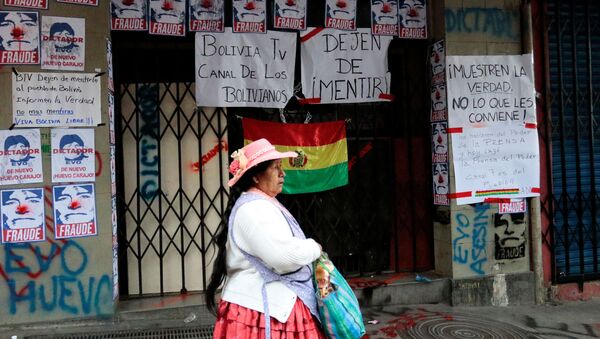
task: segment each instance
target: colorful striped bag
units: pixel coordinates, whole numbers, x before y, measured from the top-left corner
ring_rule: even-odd
[[[355,295],[351,288],[338,270],[337,270],[329,259],[326,253],[323,253],[320,258],[314,262],[314,280],[319,314],[322,326],[327,336],[333,339],[358,339],[365,333],[365,329],[359,305]]]

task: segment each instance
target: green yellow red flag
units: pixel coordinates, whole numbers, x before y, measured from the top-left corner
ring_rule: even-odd
[[[282,193],[293,194],[318,192],[328,190],[348,184],[348,161],[345,122],[341,121],[303,124],[291,123],[280,123],[244,118],[242,124],[245,144],[265,137],[275,146],[278,151],[295,151],[300,155],[295,158],[283,159],[282,162],[286,175]]]

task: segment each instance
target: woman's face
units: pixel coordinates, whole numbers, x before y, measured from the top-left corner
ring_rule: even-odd
[[[282,163],[281,159],[277,159],[272,161],[265,171],[259,173],[254,176],[256,187],[268,195],[274,198],[277,194],[281,193],[284,182],[284,178],[285,174],[282,167]]]

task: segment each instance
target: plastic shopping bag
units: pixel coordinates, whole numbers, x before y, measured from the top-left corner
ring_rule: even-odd
[[[327,254],[323,253],[320,258],[314,262],[314,278],[318,309],[321,323],[326,334],[329,338],[358,339],[365,333],[365,328],[362,316],[358,302],[354,293],[344,278],[329,259]]]

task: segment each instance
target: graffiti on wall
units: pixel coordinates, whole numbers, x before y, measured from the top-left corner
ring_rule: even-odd
[[[474,204],[474,213],[465,213],[461,211],[457,212],[455,218],[455,231],[456,235],[452,241],[453,255],[453,261],[458,265],[466,267],[473,273],[477,275],[485,275],[484,266],[488,260],[486,247],[487,243],[487,231],[489,220],[488,210],[490,209],[490,205],[486,203]]]
[[[92,275],[86,274],[86,270],[91,266],[87,249],[77,241],[64,239],[56,240],[50,235],[45,242],[35,243],[3,244],[2,249],[4,256],[4,261],[0,263],[0,275],[6,283],[7,288],[0,292],[0,296],[10,315],[35,314],[43,313],[48,314],[54,314],[58,311],[73,315],[102,315],[112,313],[112,283],[111,278],[108,274]],[[46,231],[52,234],[54,221],[52,214],[46,214]],[[45,205],[51,205],[51,187],[45,187]]]
[[[495,38],[502,38],[514,40],[519,39],[519,25],[520,16],[518,10],[508,10],[500,8],[484,8],[477,7],[473,8],[446,8],[445,13],[446,33],[483,33],[491,36]]]
[[[140,187],[139,192],[146,201],[151,200],[156,194],[158,190],[159,164],[158,148],[159,144],[158,138],[159,132],[158,98],[159,92],[158,84],[137,84],[137,95],[138,107],[140,114],[140,120],[137,133],[140,140],[139,145],[139,159],[138,168],[140,179]]]
[[[524,219],[525,213],[513,213],[511,214],[494,214],[494,237],[495,259],[497,260],[516,259],[525,257],[526,230],[527,226]]]

